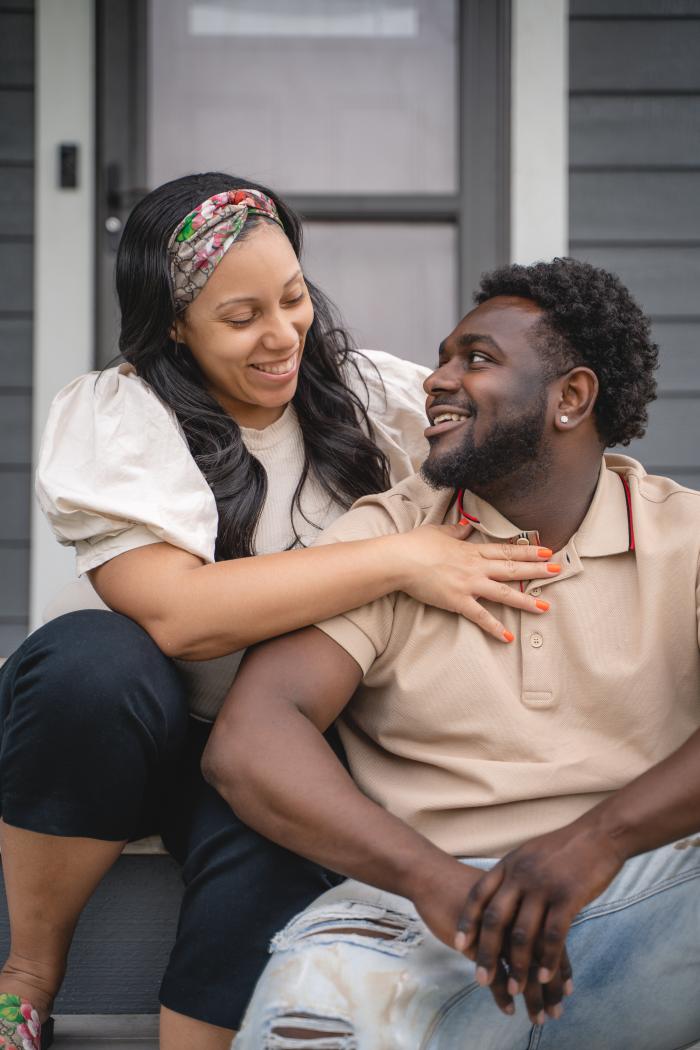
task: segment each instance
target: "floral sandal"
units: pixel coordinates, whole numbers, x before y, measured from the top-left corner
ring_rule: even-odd
[[[54,1023],[52,1018],[41,1024],[37,1013],[30,1003],[16,995],[1,993],[0,998],[0,1050],[48,1050],[53,1041],[53,1031]]]

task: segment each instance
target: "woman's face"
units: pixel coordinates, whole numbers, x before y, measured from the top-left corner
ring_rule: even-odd
[[[241,426],[262,429],[278,419],[295,393],[306,336],[313,320],[313,308],[296,255],[286,235],[273,223],[261,222],[243,239],[230,248],[194,301],[177,321],[176,329],[178,340],[187,345],[205,377],[211,394]]]

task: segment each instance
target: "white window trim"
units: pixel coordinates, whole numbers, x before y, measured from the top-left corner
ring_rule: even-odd
[[[568,71],[569,19],[568,0],[512,0],[511,112],[511,258],[513,262],[524,264],[568,254]]]
[[[94,190],[95,178],[94,103],[95,97],[93,0],[36,0],[36,67],[35,216],[33,424],[33,470],[35,466],[41,435],[53,396],[70,380],[94,367]],[[30,630],[41,624],[43,608],[64,583],[75,577],[73,548],[60,548],[34,499],[31,516],[30,582]],[[79,146],[79,188],[62,190],[58,185],[58,144],[70,142]]]

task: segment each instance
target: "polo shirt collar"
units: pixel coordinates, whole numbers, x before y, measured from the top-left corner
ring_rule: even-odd
[[[566,547],[572,546],[580,557],[592,557],[612,555],[634,549],[634,533],[631,500],[624,470],[619,467],[623,459],[632,464],[625,457],[611,456],[614,469],[609,469],[606,457],[602,458],[598,482],[591,504],[581,525]],[[511,540],[522,534],[520,529],[507,519],[491,505],[466,489],[462,496],[462,506],[466,516],[487,541],[498,541]]]

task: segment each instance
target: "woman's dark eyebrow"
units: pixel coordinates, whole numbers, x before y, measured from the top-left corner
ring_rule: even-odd
[[[217,305],[216,310],[217,312],[225,307],[241,303],[256,301],[257,297],[253,296],[247,297],[235,297],[224,300]],[[301,277],[303,278],[303,274],[300,268],[284,283],[283,288],[286,288],[296,280]]]

